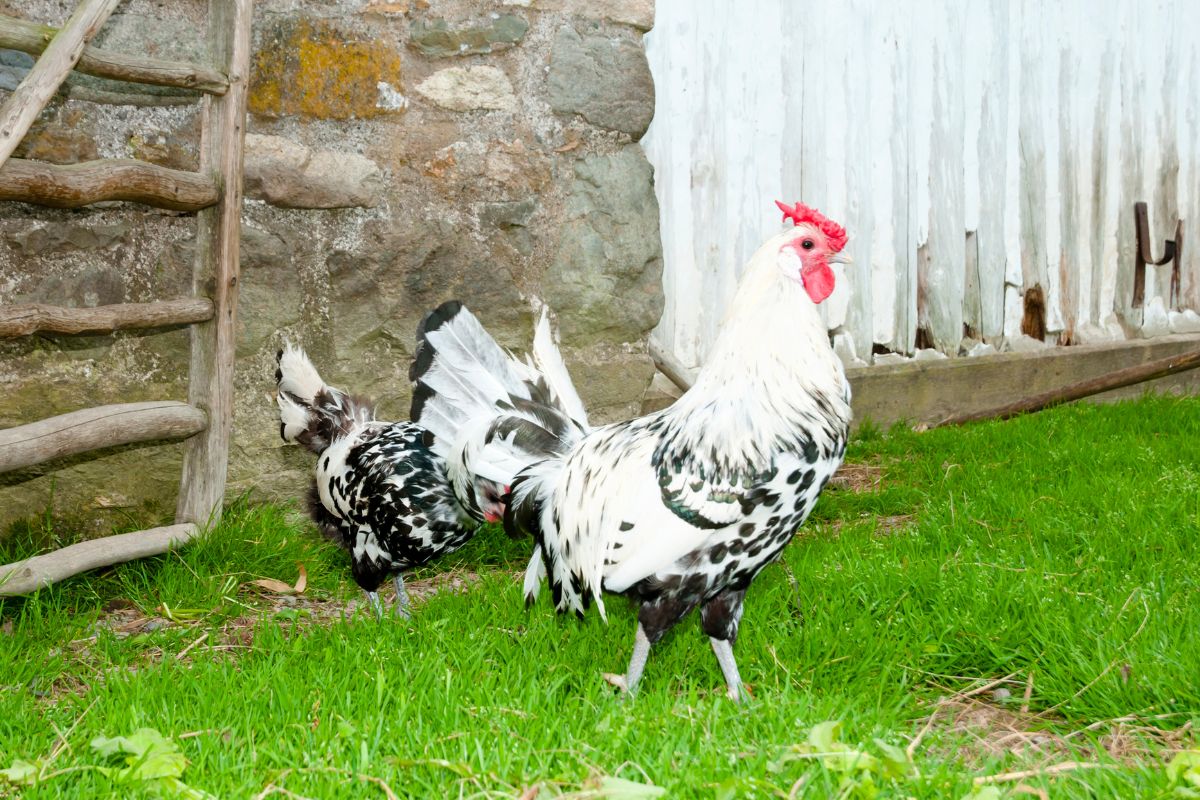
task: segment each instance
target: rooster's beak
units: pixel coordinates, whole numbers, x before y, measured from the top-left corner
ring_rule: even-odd
[[[845,252],[839,252],[828,256],[827,261],[832,264],[850,265],[854,262],[851,257]]]

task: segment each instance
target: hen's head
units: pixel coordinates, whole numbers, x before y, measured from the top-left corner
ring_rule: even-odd
[[[847,242],[847,235],[844,228],[815,209],[798,203],[790,207],[781,201],[776,201],[786,220],[790,219],[796,226],[779,250],[778,266],[787,278],[801,283],[814,304],[818,304],[827,298],[833,291],[835,279],[830,263],[848,263],[849,259],[841,253]]]
[[[483,478],[477,478],[475,482],[476,501],[485,522],[493,523],[503,520],[509,487]]]

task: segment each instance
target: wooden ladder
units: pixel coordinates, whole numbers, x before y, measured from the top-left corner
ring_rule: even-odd
[[[208,65],[117,54],[87,45],[121,0],[84,0],[60,30],[0,15],[0,46],[41,57],[0,109],[0,198],[72,209],[100,201],[127,200],[168,209],[199,212],[192,298],[91,308],[68,308],[44,305],[0,306],[0,336],[17,337],[40,331],[71,334],[191,324],[188,403],[164,401],[109,405],[82,410],[0,431],[0,472],[32,466],[59,457],[128,443],[185,438],[183,468],[175,524],[85,542],[0,567],[0,596],[22,594],[93,568],[160,553],[186,542],[219,518],[224,495],[232,417],[235,321],[238,287],[243,144],[253,0],[208,0]],[[191,88],[204,92],[199,172],[169,169],[127,158],[60,166],[9,158],[32,124],[72,69],[94,76],[162,86]]]

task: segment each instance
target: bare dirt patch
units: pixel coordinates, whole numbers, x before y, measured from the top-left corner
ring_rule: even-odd
[[[829,482],[829,488],[857,493],[878,491],[883,479],[883,467],[877,464],[855,463],[847,463],[842,465]]]
[[[374,621],[374,615],[361,592],[350,598],[307,595],[303,582],[290,586],[279,581],[262,579],[241,584],[216,607],[209,609],[179,609],[161,605],[148,612],[125,598],[108,601],[88,635],[71,641],[51,653],[63,655],[72,666],[50,681],[36,681],[25,688],[50,705],[67,696],[81,697],[116,672],[135,672],[168,659],[186,664],[199,655],[234,658],[254,648],[254,631],[265,620],[282,620],[298,626],[326,625],[358,618]],[[405,583],[415,614],[430,597],[442,592],[463,592],[480,579],[478,572],[455,571]],[[99,636],[109,634],[123,640],[146,635],[146,646],[125,663],[115,664],[96,647]],[[387,613],[394,607],[394,592],[390,581],[379,591]]]
[[[1063,719],[1047,711],[1030,711],[1033,680],[1019,681],[1010,676],[967,691],[952,694],[933,702],[930,714],[924,718],[908,750],[910,757],[921,751],[957,760],[975,768],[997,758],[1010,759],[1022,768],[1008,773],[977,778],[976,783],[1004,783],[1072,771],[1165,762],[1177,752],[1196,746],[1192,720],[1175,726],[1171,725],[1187,718],[1185,714],[1134,714],[1095,722],[1073,730]],[[1017,691],[1024,684],[1024,695],[1020,700],[1013,697],[1010,685]]]

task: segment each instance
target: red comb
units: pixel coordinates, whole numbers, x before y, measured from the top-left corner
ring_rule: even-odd
[[[795,225],[807,223],[817,228],[826,238],[830,248],[834,252],[840,252],[844,247],[848,239],[845,229],[840,225],[826,217],[816,209],[804,205],[798,202],[792,208],[780,201],[775,201],[777,206],[783,213],[785,220],[791,219]]]

